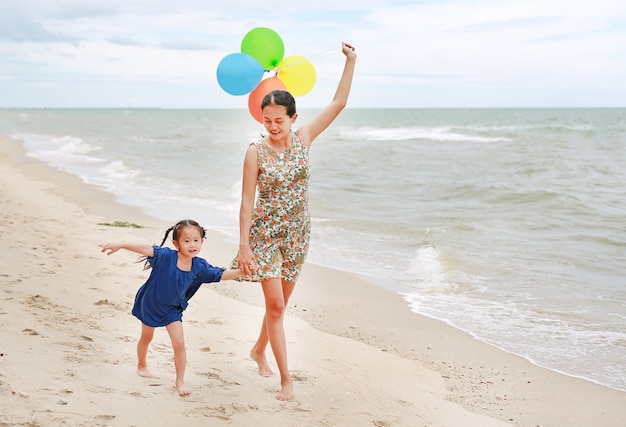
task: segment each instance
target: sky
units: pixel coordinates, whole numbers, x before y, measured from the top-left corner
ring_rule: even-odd
[[[200,0],[0,0],[0,108],[132,108],[247,108],[247,95],[234,96],[221,89],[216,73],[218,64],[227,55],[240,52],[242,38],[255,27],[272,28],[283,40],[285,56],[300,55],[310,60],[317,73],[312,91],[296,99],[299,107],[322,108],[332,97],[345,62],[340,50],[342,40],[355,45],[358,57],[349,106],[356,108],[626,107],[626,2],[613,0],[372,0],[317,0],[310,2],[277,2],[238,0],[211,2]]]

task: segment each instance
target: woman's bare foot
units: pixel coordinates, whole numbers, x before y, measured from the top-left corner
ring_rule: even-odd
[[[183,381],[177,381],[176,384],[176,388],[180,396],[185,396],[191,394],[191,389],[190,389],[185,385]]]
[[[282,385],[281,391],[276,395],[276,398],[281,401],[293,401],[295,397],[294,398],[293,385],[291,381],[287,383]]]
[[[154,378],[154,377],[147,367],[148,366],[144,366],[142,367],[138,366],[137,368],[137,372],[139,376],[147,378]]]
[[[264,354],[259,354],[255,353],[254,348],[250,353],[250,357],[257,363],[258,367],[258,371],[261,376],[265,377],[269,377],[273,375],[273,373],[269,366],[266,358]]]

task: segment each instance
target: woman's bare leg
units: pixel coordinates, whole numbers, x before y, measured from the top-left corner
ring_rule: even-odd
[[[289,373],[287,359],[286,341],[283,322],[285,309],[290,296],[293,291],[295,284],[277,278],[265,280],[262,283],[265,298],[266,308],[266,312],[264,320],[267,338],[270,344],[276,360],[280,374],[281,390],[277,395],[277,399],[285,401],[290,401],[294,399],[293,384]],[[257,344],[263,344],[263,332],[261,333]]]
[[[261,326],[259,336],[256,342],[250,352],[250,357],[258,364],[258,371],[261,376],[268,377],[274,375],[268,363],[265,353],[269,340],[267,332],[267,326],[266,315],[264,315]],[[294,289],[295,284],[287,281],[283,281],[283,293],[285,308],[287,305],[290,297]]]
[[[250,357],[257,363],[258,367],[258,371],[261,376],[268,377],[274,375],[268,363],[265,353],[266,347],[269,340],[267,332],[266,315],[264,315],[258,339],[253,347],[250,352]]]

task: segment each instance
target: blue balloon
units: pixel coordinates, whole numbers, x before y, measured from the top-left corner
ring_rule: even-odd
[[[223,90],[232,95],[244,95],[250,93],[259,84],[263,77],[265,71],[259,61],[250,55],[243,53],[233,53],[224,57],[217,66],[217,80]]]

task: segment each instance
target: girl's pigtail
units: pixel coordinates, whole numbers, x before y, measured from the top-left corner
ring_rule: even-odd
[[[170,226],[166,231],[162,241],[160,245],[158,246],[162,247],[165,242],[166,241],[168,237],[170,232],[172,232],[172,229],[173,231],[175,227],[174,226]]]
[[[143,270],[147,270],[151,268],[151,266],[147,260],[146,256],[139,258],[138,263],[143,262],[144,262],[144,265]],[[162,241],[159,246],[162,247],[166,241],[168,237],[170,232],[176,227],[172,226],[167,229],[164,236]]]

